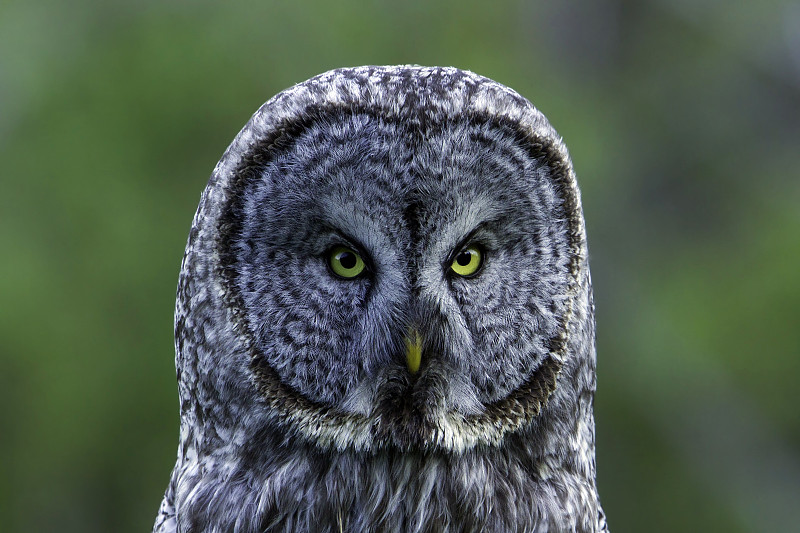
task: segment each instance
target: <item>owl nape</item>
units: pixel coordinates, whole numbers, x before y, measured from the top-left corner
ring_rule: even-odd
[[[290,88],[263,104],[234,140],[214,170],[194,218],[180,274],[176,306],[175,333],[181,421],[177,460],[153,532],[591,532],[608,530],[596,491],[593,401],[595,386],[594,314],[583,217],[575,175],[565,145],[541,113],[512,89],[459,69],[400,66],[333,70]]]

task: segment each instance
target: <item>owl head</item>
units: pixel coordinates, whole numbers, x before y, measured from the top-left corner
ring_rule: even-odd
[[[447,517],[454,528],[517,527],[593,528],[603,521],[594,486],[594,322],[583,218],[574,172],[565,146],[543,115],[516,92],[491,80],[458,69],[404,66],[338,69],[285,90],[264,104],[235,138],[213,172],[194,219],[181,270],[176,309],[176,357],[181,405],[181,432],[177,463],[155,530],[172,532],[178,519],[185,531],[214,527],[239,531],[294,531],[328,518],[327,524],[349,517],[352,530],[402,527],[413,516],[422,532],[425,523]],[[408,491],[428,494],[429,508],[399,503]],[[492,511],[507,506],[508,517]]]
[[[541,113],[517,93],[491,80],[453,68],[367,67],[328,72],[281,93],[260,108],[230,146],[212,174],[195,217],[182,268],[176,315],[177,360],[182,402],[182,421],[187,441],[212,449],[255,438],[264,427],[279,427],[289,435],[321,447],[465,450],[480,444],[497,445],[520,428],[532,425],[555,397],[566,403],[581,387],[569,380],[592,380],[594,375],[577,369],[593,366],[590,290],[579,192],[565,146]]]

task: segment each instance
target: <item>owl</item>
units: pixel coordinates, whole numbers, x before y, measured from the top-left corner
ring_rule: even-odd
[[[195,215],[181,269],[175,317],[176,360],[180,400],[180,433],[177,460],[153,532],[605,532],[606,523],[596,490],[593,402],[595,387],[594,313],[582,208],[573,168],[565,145],[542,114],[514,90],[475,74],[453,68],[395,66],[339,69],[324,73],[278,94],[260,108],[233,141],[214,170]]]

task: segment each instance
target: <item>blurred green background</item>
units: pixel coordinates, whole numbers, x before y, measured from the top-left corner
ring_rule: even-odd
[[[796,531],[800,490],[800,268],[800,3],[693,0],[520,2],[463,0],[447,2],[349,1],[324,2],[52,1],[0,0],[0,397],[0,530],[8,532],[142,532],[150,529],[176,454],[178,422],[172,341],[172,311],[179,265],[194,209],[211,170],[232,138],[262,102],[286,87],[330,68],[363,64],[417,63],[468,68],[515,88],[545,112],[569,145],[582,187],[596,295],[598,333],[597,456],[601,496],[614,532],[704,531],[751,532]]]

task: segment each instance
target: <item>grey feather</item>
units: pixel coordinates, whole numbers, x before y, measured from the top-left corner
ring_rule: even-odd
[[[333,532],[337,531],[482,532],[606,531],[605,519],[596,492],[592,401],[595,388],[594,318],[584,225],[577,183],[566,147],[542,114],[517,93],[491,80],[458,69],[399,66],[333,70],[286,90],[263,105],[234,140],[214,170],[194,218],[178,284],[175,331],[181,422],[178,458],[153,532]],[[329,250],[341,244],[359,252],[367,265],[364,275],[345,280],[330,273]],[[486,259],[475,277],[453,276],[447,266],[467,243],[480,247]],[[411,326],[422,335],[422,367],[414,374],[406,368],[404,337]]]

